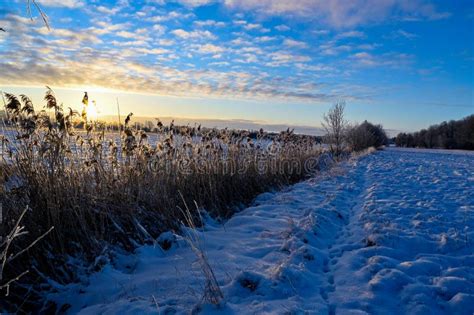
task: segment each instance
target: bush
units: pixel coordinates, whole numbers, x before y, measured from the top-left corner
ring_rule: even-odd
[[[388,143],[388,139],[386,133],[381,125],[375,125],[365,120],[363,123],[348,128],[346,132],[346,140],[351,150],[356,151],[361,151],[370,147],[378,148]]]

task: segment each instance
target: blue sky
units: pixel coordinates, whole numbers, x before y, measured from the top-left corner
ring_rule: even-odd
[[[323,114],[336,100],[345,100],[347,104],[347,118],[352,121],[372,120],[394,130],[415,130],[444,120],[455,119],[474,113],[474,56],[474,6],[472,1],[370,0],[362,1],[324,0],[143,0],[137,1],[117,0],[36,0],[49,17],[52,28],[49,32],[33,9],[33,21],[28,18],[25,0],[3,1],[0,5],[0,24],[7,32],[0,32],[0,88],[8,92],[29,94],[39,103],[46,84],[51,86],[66,105],[78,108],[85,89],[96,100],[101,114],[114,116],[117,96],[124,112],[132,111],[139,116],[171,116],[201,119],[237,119],[276,124],[319,126]]]

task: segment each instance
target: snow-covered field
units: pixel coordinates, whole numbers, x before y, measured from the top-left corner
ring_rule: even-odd
[[[70,304],[69,313],[98,314],[161,314],[188,313],[193,310],[205,313],[236,314],[474,314],[474,155],[466,152],[454,152],[390,149],[349,161],[311,179],[293,186],[282,192],[262,194],[254,205],[237,214],[223,225],[207,219],[205,228],[197,233],[213,268],[225,298],[220,307],[201,305],[204,288],[204,279],[197,258],[184,239],[177,236],[171,248],[165,252],[159,245],[141,247],[133,254],[117,255],[99,272],[50,296],[55,301]]]

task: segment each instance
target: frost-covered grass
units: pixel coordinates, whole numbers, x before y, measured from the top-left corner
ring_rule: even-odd
[[[219,307],[202,302],[206,280],[198,260],[185,239],[173,233],[163,234],[158,240],[159,244],[142,246],[132,254],[117,253],[105,265],[101,271],[83,279],[82,283],[69,285],[48,296],[71,313],[92,314],[125,314],[188,313],[192,310],[200,310],[204,313],[241,314],[473,314],[474,308],[474,154],[434,151],[390,149],[350,160],[308,181],[294,185],[282,192],[261,194],[254,205],[235,215],[223,224],[206,217],[204,227],[192,232],[200,240],[224,297]]]

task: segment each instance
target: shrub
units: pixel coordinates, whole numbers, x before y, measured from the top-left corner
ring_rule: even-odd
[[[348,128],[346,132],[346,140],[351,150],[356,151],[361,151],[370,147],[378,148],[382,146],[387,144],[388,140],[386,133],[381,125],[375,125],[365,120],[363,123]]]

